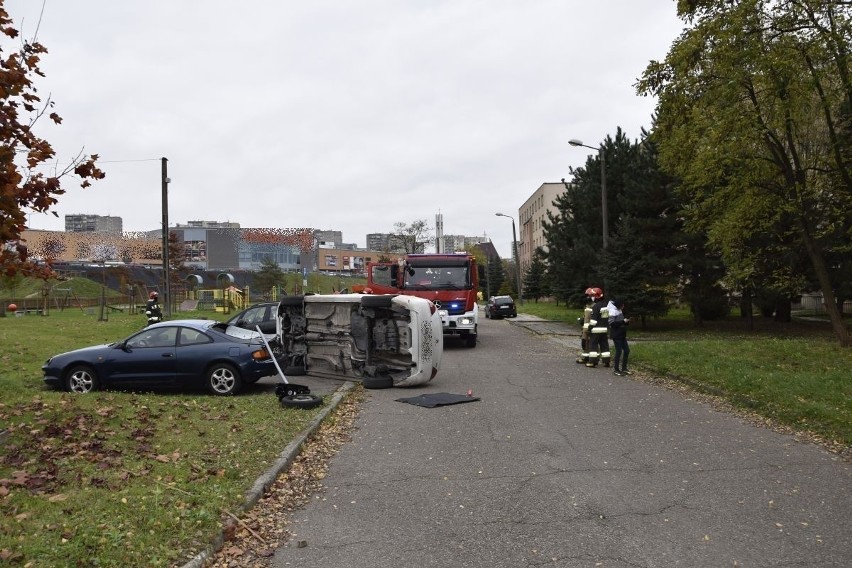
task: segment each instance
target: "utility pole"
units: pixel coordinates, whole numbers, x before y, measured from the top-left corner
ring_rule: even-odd
[[[170,181],[167,174],[167,158],[161,157],[161,164],[162,211],[162,257],[163,279],[163,294],[162,303],[165,309],[164,314],[165,317],[171,317],[171,312],[170,276],[169,259],[169,241],[168,218],[168,185]]]

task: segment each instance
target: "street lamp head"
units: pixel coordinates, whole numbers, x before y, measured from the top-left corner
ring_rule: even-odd
[[[568,141],[569,145],[576,146],[584,146],[583,142],[580,140],[576,139],[572,139]]]
[[[497,216],[509,217],[509,216],[499,212],[495,213],[496,217]]]

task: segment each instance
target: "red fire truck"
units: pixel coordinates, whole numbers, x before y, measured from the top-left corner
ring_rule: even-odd
[[[441,317],[444,335],[461,336],[468,347],[475,347],[477,342],[478,318],[477,292],[479,285],[478,267],[474,256],[466,253],[453,254],[409,254],[396,263],[368,263],[368,287],[376,294],[399,294],[415,296],[430,300],[435,304]]]

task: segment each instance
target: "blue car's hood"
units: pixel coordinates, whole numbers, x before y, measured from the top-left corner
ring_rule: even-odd
[[[77,349],[70,351],[61,353],[54,356],[50,358],[53,359],[70,355],[77,355],[96,352],[100,350],[105,350],[113,348],[119,343],[117,341],[112,343],[99,345],[86,347]]]

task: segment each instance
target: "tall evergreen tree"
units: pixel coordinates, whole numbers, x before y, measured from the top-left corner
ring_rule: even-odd
[[[278,264],[271,257],[266,257],[262,259],[260,268],[255,274],[253,280],[253,288],[266,298],[274,286],[286,284],[286,276]]]
[[[589,287],[606,287],[605,283],[610,271],[606,268],[609,261],[603,250],[601,200],[601,162],[599,154],[589,156],[585,166],[571,170],[572,179],[565,183],[566,191],[558,196],[554,202],[558,213],[549,215],[543,227],[548,249],[545,255],[551,277],[552,293],[572,305],[581,305],[585,300],[584,290]],[[676,263],[667,260],[674,245],[658,251],[666,230],[677,230],[675,219],[676,207],[670,197],[663,198],[671,189],[669,180],[664,180],[656,173],[653,154],[646,145],[630,141],[619,127],[614,138],[608,136],[603,145],[606,167],[608,241],[614,234],[628,217],[635,217],[638,224],[635,233],[639,235],[644,223],[654,244],[647,247],[658,255],[657,261],[671,272]],[[646,275],[647,280],[667,270],[660,268]],[[636,254],[646,254],[645,247],[640,247]],[[659,221],[666,214],[673,220]]]
[[[664,315],[668,308],[669,294],[673,287],[668,289],[659,285],[660,279],[655,277],[659,269],[659,259],[644,247],[642,241],[643,235],[638,231],[639,224],[627,221],[619,230],[610,241],[606,276],[607,288],[605,292],[608,298],[618,298],[624,300],[629,309],[630,317],[640,319],[644,328],[648,317]]]
[[[532,299],[537,303],[541,297],[549,295],[549,284],[548,280],[547,267],[544,261],[544,253],[542,247],[537,247],[534,253],[529,267],[524,277],[523,286],[525,299]]]
[[[499,291],[502,287],[505,280],[505,274],[502,261],[498,256],[488,257],[487,278],[487,284],[490,289],[490,295],[498,295]]]
[[[617,215],[614,219],[605,272],[607,287],[606,294],[610,297],[618,296],[629,304],[632,317],[641,317],[644,325],[648,316],[664,315],[668,308],[668,302],[681,279],[681,270],[685,262],[683,225],[680,213],[681,204],[675,192],[675,181],[660,171],[657,162],[656,144],[644,129],[641,142],[632,145],[629,151],[625,151],[624,180],[622,191],[615,197]]]

